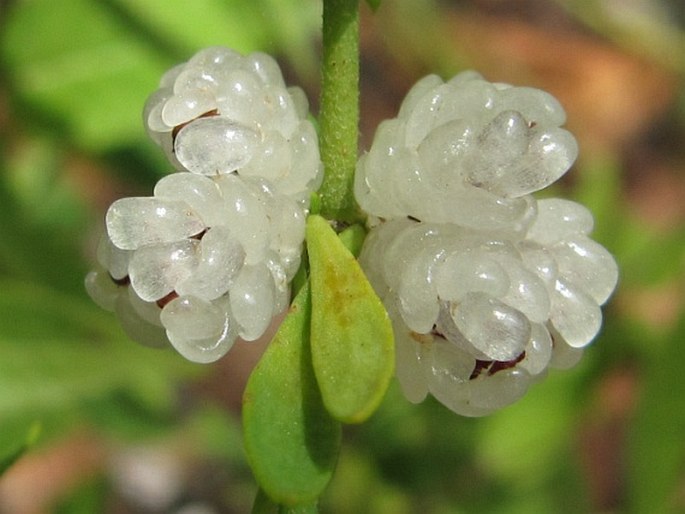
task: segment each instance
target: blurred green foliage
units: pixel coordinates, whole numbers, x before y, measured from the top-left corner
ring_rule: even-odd
[[[274,50],[297,53],[298,59],[293,61],[299,70],[311,72],[314,64],[310,41],[317,24],[316,9],[302,7],[299,2],[236,0],[201,0],[190,3],[182,1],[92,0],[39,0],[19,3],[7,11],[3,29],[2,56],[9,82],[35,114],[39,114],[81,148],[93,152],[103,152],[122,146],[140,144],[142,133],[139,106],[156,87],[162,73],[175,64],[190,57],[200,47],[223,45],[242,51],[257,49]]]
[[[143,103],[165,70],[207,45],[227,45],[242,51],[262,50],[278,54],[294,78],[310,85],[317,80],[317,49],[320,3],[316,0],[166,0],[17,0],[0,4],[0,320],[0,470],[35,449],[48,448],[79,427],[88,426],[109,440],[130,443],[187,442],[195,455],[228,469],[221,486],[231,491],[233,509],[253,493],[236,418],[187,385],[213,369],[185,363],[177,354],[141,348],[127,340],[114,318],[91,303],[82,287],[105,206],[91,196],[93,184],[104,182],[110,196],[138,190],[147,193],[166,164],[145,136],[140,117]],[[612,251],[621,265],[621,284],[615,300],[607,307],[604,332],[574,370],[553,373],[516,405],[483,420],[457,417],[430,399],[417,407],[406,402],[394,385],[379,410],[368,423],[345,431],[339,466],[322,502],[323,511],[343,514],[584,513],[596,509],[603,454],[587,448],[592,430],[609,426],[610,455],[620,463],[605,463],[615,475],[613,511],[629,513],[673,513],[685,510],[682,488],[685,471],[685,319],[683,309],[685,229],[682,224],[657,231],[627,202],[625,160],[620,147],[581,158],[567,194],[587,204],[597,216],[595,238]],[[639,2],[671,18],[649,14],[639,30],[595,1],[559,1],[570,13],[605,37],[660,63],[676,73],[683,101],[683,14],[677,1]],[[410,74],[407,55],[420,56],[424,67],[455,67],[466,60],[459,47],[448,47],[441,15],[450,2],[385,0],[374,15],[386,32],[381,38],[403,74]],[[106,497],[115,493],[104,468],[101,477],[83,483],[53,511],[68,513],[99,511]],[[665,325],[650,324],[627,307],[639,297],[627,293],[673,291],[673,314]],[[602,399],[606,385],[623,372],[635,388],[627,394],[635,406],[614,425]],[[685,111],[674,103],[669,123],[681,139],[685,133]],[[678,147],[672,156],[682,179],[685,157]],[[36,425],[42,428],[36,445],[31,438]],[[194,394],[190,409],[181,399]]]

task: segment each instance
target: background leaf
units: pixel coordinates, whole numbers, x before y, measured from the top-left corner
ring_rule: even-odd
[[[82,416],[104,399],[116,393],[124,395],[151,410],[159,412],[170,409],[174,401],[174,384],[168,380],[171,375],[188,376],[199,371],[174,353],[148,349],[127,340],[113,318],[90,303],[34,284],[4,280],[0,282],[0,310],[11,314],[0,319],[0,424],[58,418],[66,412],[80,412]],[[48,423],[45,430],[49,432],[52,424]],[[98,407],[95,412],[103,413]]]
[[[34,445],[40,434],[40,424],[36,423],[33,423],[27,432],[23,442],[20,446],[14,449],[10,452],[6,454],[0,454],[0,478],[5,471],[6,471],[25,453]]]
[[[287,49],[304,53],[318,26],[317,12],[320,8],[316,2],[278,2],[281,10],[290,13],[284,18],[269,7],[270,1],[261,0],[257,9],[252,1],[200,0],[191,4],[178,0],[165,1],[106,0],[99,2],[84,0],[37,0],[21,3],[9,10],[3,25],[0,53],[12,87],[32,113],[38,114],[84,149],[100,152],[137,144],[145,136],[140,117],[145,98],[156,89],[163,71],[186,59],[205,46],[224,45],[245,52],[260,50],[267,51],[284,42]],[[300,58],[301,69],[311,72],[312,52],[307,66]],[[290,28],[285,30],[285,20]]]
[[[674,331],[666,336],[663,346],[653,360],[643,369],[645,384],[637,411],[635,422],[630,433],[629,476],[630,512],[637,513],[648,512],[658,514],[676,513],[682,510],[677,499],[679,493],[685,459],[685,377],[681,369],[685,361],[685,348],[682,343],[682,335],[685,330],[685,317],[681,317],[681,322]]]

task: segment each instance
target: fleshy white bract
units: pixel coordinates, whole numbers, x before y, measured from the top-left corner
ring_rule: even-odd
[[[397,118],[381,123],[369,152],[360,158],[355,179],[355,194],[360,206],[370,214],[372,227],[359,259],[393,320],[396,340],[397,376],[409,400],[419,402],[429,393],[455,412],[469,416],[481,416],[512,403],[524,395],[530,384],[541,378],[549,367],[572,366],[601,328],[601,308],[617,285],[618,271],[613,256],[589,237],[593,224],[592,215],[581,205],[564,199],[535,200],[531,194],[560,178],[570,167],[578,154],[574,136],[560,127],[566,116],[558,101],[544,91],[490,83],[474,72],[465,72],[446,82],[433,75],[421,79],[408,94]]]

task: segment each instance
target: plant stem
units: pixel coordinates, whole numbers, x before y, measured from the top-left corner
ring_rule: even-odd
[[[358,222],[363,220],[363,216],[354,199],[353,190],[353,178],[357,159],[359,122],[359,0],[324,0],[323,11],[323,44],[322,87],[320,103],[320,150],[325,172],[324,180],[319,192],[321,196],[321,214],[327,218],[350,222]]]

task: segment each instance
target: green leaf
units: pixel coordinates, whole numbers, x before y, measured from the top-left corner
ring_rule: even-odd
[[[201,48],[216,45],[228,46],[242,52],[247,52],[269,44],[265,28],[265,15],[254,8],[254,0],[233,0],[229,2],[222,0],[194,0],[191,9],[185,0],[147,0],[143,2],[136,0],[105,0],[110,12],[117,15],[139,32],[155,35],[158,46],[168,53],[177,54],[179,58],[186,58]]]
[[[115,317],[99,308],[86,297],[85,292],[80,296],[66,294],[35,282],[5,279],[0,281],[0,312],[11,313],[11,316],[0,316],[0,344],[12,344],[18,340],[47,340],[62,339],[70,341],[72,345],[84,341],[93,346],[101,343],[103,339],[112,339],[121,333],[117,328]],[[31,347],[24,347],[23,350],[30,354]],[[0,367],[7,358],[0,359]]]
[[[100,152],[133,145],[146,138],[140,116],[146,97],[155,90],[164,71],[207,45],[225,45],[245,53],[257,49],[268,51],[283,43],[288,51],[302,53],[302,59],[292,58],[297,68],[306,68],[301,62],[315,63],[311,44],[318,24],[317,3],[288,0],[287,6],[280,5],[281,13],[272,13],[266,0],[197,0],[190,4],[183,0],[105,0],[96,2],[89,0],[35,0],[30,2],[16,2],[7,12],[0,36],[0,62],[13,91],[30,110],[33,120],[39,114],[42,122],[61,137],[66,136],[88,151]],[[276,28],[286,10],[288,26],[281,31]]]
[[[359,423],[367,419],[378,407],[387,389],[394,370],[394,345],[392,329],[387,313],[368,281],[355,258],[336,235],[325,219],[319,216],[308,216],[306,237],[309,255],[312,296],[312,355],[315,372],[326,408],[336,419],[348,423]]]
[[[680,321],[673,331],[667,335],[658,357],[641,367],[643,388],[634,423],[630,432],[629,445],[628,487],[630,506],[628,512],[634,513],[667,514],[681,512],[683,508],[682,491],[682,475],[685,452],[685,375],[682,369],[685,358],[685,348],[681,337],[685,330],[685,313],[681,312]]]
[[[107,480],[106,476],[98,474],[76,484],[76,488],[69,491],[67,496],[60,499],[51,510],[51,514],[90,514],[96,512],[103,512],[107,510],[109,495],[111,487]]]
[[[366,231],[362,225],[356,224],[345,228],[338,236],[346,248],[356,257],[360,254],[364,240],[366,236]]]
[[[173,61],[168,58],[160,58],[146,42],[136,39],[122,22],[112,16],[102,3],[85,0],[61,0],[58,5],[49,0],[39,0],[20,4],[10,11],[4,27],[5,31],[0,51],[11,80],[11,86],[30,107],[40,112],[51,125],[71,137],[80,145],[90,150],[109,149],[117,145],[127,144],[145,136],[139,116],[145,99],[156,87],[161,74]]]
[[[119,388],[101,397],[91,398],[85,398],[80,409],[91,424],[104,434],[111,435],[119,440],[139,441],[146,438],[158,437],[166,435],[178,427],[178,415],[170,406],[170,402],[164,399],[156,403],[142,401],[130,391],[123,390]]]
[[[172,380],[198,372],[200,368],[193,366],[172,351],[165,352],[142,347],[126,339],[113,315],[105,312],[84,298],[78,298],[30,283],[2,280],[0,284],[0,310],[12,315],[0,318],[0,420],[10,423],[17,419],[46,419],[75,412],[87,413],[89,408],[98,402],[124,395],[135,401],[138,406],[159,413],[161,408],[172,408],[176,385]]]
[[[70,165],[66,160],[63,146],[46,137],[24,138],[17,149],[11,153],[7,163],[7,174],[4,174],[1,187],[7,187],[9,193],[13,196],[11,200],[25,215],[30,216],[30,221],[51,231],[67,232],[73,236],[82,234],[90,222],[82,191],[78,191],[78,186],[69,180],[67,171]]]
[[[35,219],[36,213],[42,209],[36,206],[37,198],[27,199],[27,203],[19,203],[18,195],[10,186],[8,178],[17,176],[17,170],[7,169],[0,155],[0,204],[3,210],[3,215],[0,219],[0,274],[5,274],[31,281],[39,281],[63,290],[84,292],[83,279],[86,271],[82,261],[82,250],[77,244],[83,232],[82,224],[80,232],[74,230],[77,226],[67,227],[64,211],[51,211],[52,221],[50,226]],[[52,183],[51,188],[53,194],[58,187]],[[41,202],[48,203],[48,199],[44,196]]]
[[[184,364],[170,352],[161,352],[143,348],[128,341],[94,341],[90,344],[84,341],[52,338],[41,340],[18,339],[12,341],[0,340],[0,352],[3,357],[0,361],[0,419],[9,419],[13,416],[32,415],[37,417],[63,411],[81,409],[92,400],[105,397],[113,391],[128,391],[142,402],[156,402],[156,406],[171,405],[174,391],[170,378],[178,375]]]
[[[0,476],[1,476],[33,446],[37,441],[41,431],[41,425],[35,421],[29,429],[23,442],[18,447],[8,454],[0,457]]]
[[[309,342],[311,303],[309,286],[305,285],[297,295],[288,314],[269,347],[251,375],[245,390],[243,402],[243,421],[246,452],[257,481],[270,498],[280,504],[293,506],[310,503],[320,495],[332,476],[340,446],[341,430],[339,423],[332,419],[323,406],[311,365]]]

